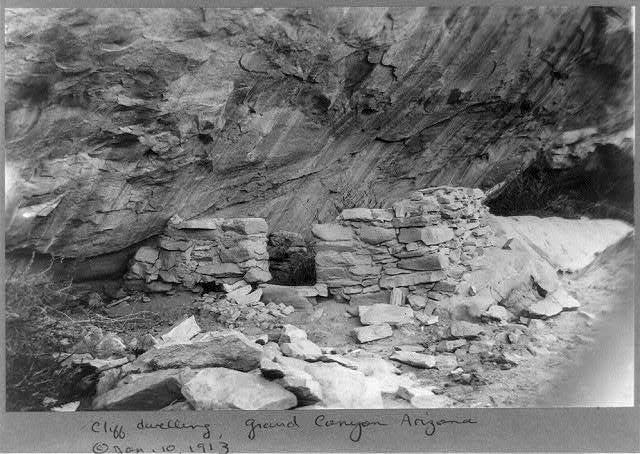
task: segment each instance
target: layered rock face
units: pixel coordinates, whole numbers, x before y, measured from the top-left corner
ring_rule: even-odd
[[[381,208],[419,188],[444,184],[483,187],[494,186],[539,153],[553,148],[563,132],[595,127],[600,145],[612,143],[632,125],[632,35],[628,8],[458,8],[184,9],[63,9],[7,10],[6,15],[6,162],[13,181],[7,199],[11,226],[5,238],[8,249],[28,248],[65,257],[93,256],[120,250],[161,232],[174,214],[186,219],[205,213],[217,217],[264,217],[272,228],[303,232],[314,222],[326,222],[348,207]]]
[[[401,305],[409,293],[426,296],[433,292],[455,293],[456,286],[473,258],[483,254],[483,248],[495,246],[491,228],[486,223],[487,208],[481,203],[485,195],[480,189],[444,187],[435,187],[414,192],[410,198],[395,202],[391,209],[372,209],[360,208],[344,210],[334,224],[315,224],[312,230],[317,239],[316,276],[319,283],[326,284],[332,294],[351,299],[356,295],[361,295],[369,304],[390,299],[392,304]]]
[[[226,284],[267,282],[271,279],[267,249],[267,225],[263,218],[245,218],[223,219],[204,217],[184,221],[175,216],[170,221],[165,232],[158,238],[157,246],[143,246],[137,250],[125,279],[128,287],[151,291],[169,291],[176,284],[193,289],[199,284],[207,283]]]

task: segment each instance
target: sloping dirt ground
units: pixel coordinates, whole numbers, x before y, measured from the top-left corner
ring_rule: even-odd
[[[556,268],[575,269],[591,261],[582,271],[562,274],[562,285],[582,304],[578,311],[564,312],[548,320],[534,332],[521,323],[487,324],[488,338],[493,339],[503,356],[478,354],[465,348],[455,352],[464,375],[433,369],[418,369],[395,362],[402,375],[412,375],[419,382],[434,389],[433,407],[489,407],[614,406],[633,405],[633,320],[634,244],[630,226],[616,221],[580,221],[527,219],[493,218],[499,242],[515,236],[537,261],[542,257]],[[72,374],[61,371],[57,362],[50,359],[52,353],[68,350],[90,324],[118,333],[125,342],[146,333],[158,334],[186,315],[194,315],[204,331],[230,326],[209,313],[199,311],[194,303],[198,295],[183,291],[172,295],[150,295],[132,294],[126,302],[110,307],[108,295],[102,305],[88,307],[85,295],[95,291],[105,294],[105,289],[117,287],[117,283],[91,282],[69,288],[52,288],[49,283],[28,286],[12,284],[7,286],[7,410],[42,410],[74,400],[84,401],[80,408],[86,408],[94,390],[92,383],[96,379],[79,371]],[[356,343],[349,333],[359,324],[358,319],[347,314],[345,305],[328,300],[320,302],[309,311],[297,311],[280,322],[293,324],[307,331],[309,338],[320,346],[330,346],[361,359],[378,355],[387,359],[397,345],[418,344],[428,347],[439,340],[440,328],[409,325],[395,329],[393,337],[362,345]],[[280,327],[276,324],[265,329],[250,325],[232,326],[248,335],[277,334]],[[494,256],[485,257],[495,265],[486,279],[494,279],[501,273],[501,255],[510,253],[497,248]],[[389,394],[384,400],[386,407],[410,406],[407,402]]]

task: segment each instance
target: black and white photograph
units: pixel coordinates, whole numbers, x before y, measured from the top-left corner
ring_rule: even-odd
[[[248,8],[8,8],[4,10],[4,176],[5,408],[9,412],[285,410],[624,407],[634,406],[634,8],[630,6],[522,6],[483,6]]]

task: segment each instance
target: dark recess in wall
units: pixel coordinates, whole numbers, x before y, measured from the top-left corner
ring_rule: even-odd
[[[633,173],[634,165],[632,156],[614,145],[607,144],[597,146],[594,152],[580,165],[568,170],[555,170],[548,167],[541,157],[509,183],[494,196],[487,199],[487,203],[493,214],[505,216],[518,215],[557,216],[576,218],[583,216],[594,218],[614,218],[634,223],[634,186]]]

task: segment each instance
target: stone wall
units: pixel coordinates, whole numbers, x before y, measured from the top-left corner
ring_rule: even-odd
[[[128,287],[152,291],[167,291],[172,289],[174,285],[180,285],[195,290],[199,284],[213,283],[218,284],[233,284],[242,280],[248,283],[259,283],[271,280],[267,247],[267,222],[260,218],[238,218],[226,219],[205,217],[184,221],[175,215],[169,222],[165,231],[158,239],[157,245],[141,247],[135,254],[125,278]]]
[[[470,262],[475,256],[483,254],[483,247],[495,246],[492,230],[484,223],[488,209],[481,203],[486,195],[479,189],[451,187],[433,187],[414,192],[409,198],[394,203],[391,208],[379,209],[356,208],[343,210],[334,224],[314,224],[312,231],[317,240],[316,271],[317,282],[326,284],[333,295],[362,304],[378,302],[401,304],[410,293],[425,298],[437,299],[457,291],[457,284],[468,269]]]

